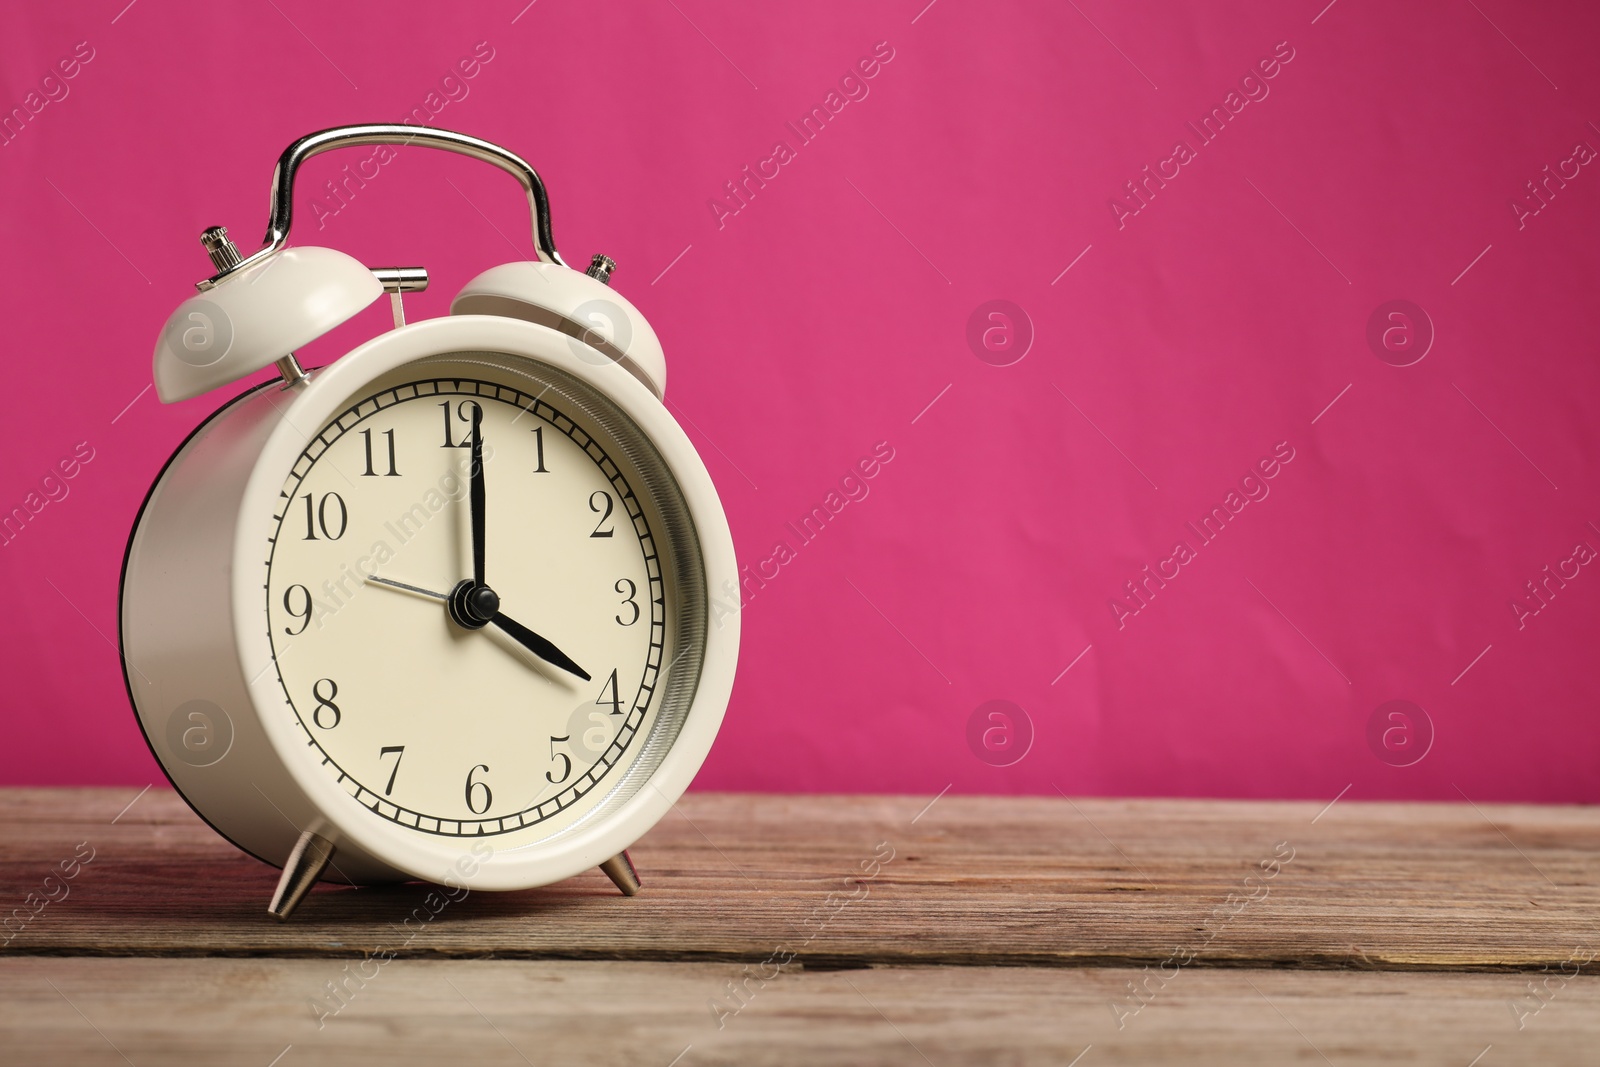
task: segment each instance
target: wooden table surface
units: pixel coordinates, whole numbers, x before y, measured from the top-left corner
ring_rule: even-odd
[[[278,872],[233,850],[166,790],[0,790],[0,912],[10,911],[0,958],[0,1062],[92,1064],[644,1064],[1073,1064],[1405,1063],[1465,1066],[1600,1062],[1600,828],[1592,808],[1475,805],[980,798],[689,795],[633,851],[645,892],[623,899],[599,871],[542,890],[447,899],[420,885],[362,889],[319,887],[286,925],[264,914]]]

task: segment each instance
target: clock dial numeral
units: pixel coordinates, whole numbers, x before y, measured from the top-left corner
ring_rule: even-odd
[[[385,746],[380,749],[380,760],[391,753],[396,755],[396,760],[384,790],[385,796],[391,795],[406,746]]]
[[[614,529],[600,529],[610,520],[614,507],[614,500],[608,492],[596,490],[589,498],[589,509],[600,516],[595,529],[590,535],[591,538],[610,538],[614,536]]]
[[[536,442],[536,454],[537,462],[532,473],[550,473],[545,465],[544,437],[542,426],[536,426],[533,430]]]
[[[482,408],[476,401],[466,400],[458,402],[453,417],[450,402],[443,402],[438,405],[443,409],[444,421],[444,441],[442,447],[468,448],[471,444],[473,423],[476,419],[481,420]],[[452,431],[454,422],[462,423],[461,439],[456,442]]]
[[[636,583],[624,577],[616,582],[614,588],[616,592],[623,595],[623,606],[632,609],[631,617],[625,620],[620,612],[615,617],[619,625],[630,626],[637,622],[641,614],[641,609],[635,598],[637,591]]]
[[[340,709],[333,699],[338,693],[338,686],[331,678],[322,678],[313,684],[312,695],[316,702],[316,707],[313,712],[313,721],[319,728],[327,730],[337,727],[342,717]],[[328,693],[324,696],[322,690],[325,685]],[[325,717],[332,721],[324,722]]]
[[[283,597],[283,607],[291,617],[302,620],[299,628],[285,627],[285,633],[292,636],[304,633],[312,617],[312,599],[308,589],[304,585],[296,584],[286,588]],[[297,590],[300,594],[299,598],[303,604],[303,609],[296,609],[293,604]]]
[[[478,764],[467,775],[465,790],[465,798],[468,809],[474,814],[483,814],[487,812],[492,803],[492,792],[489,786],[483,781],[474,781],[472,777],[480,771],[487,773],[490,769],[488,765]],[[481,796],[481,805],[474,801],[475,796]]]
[[[380,431],[387,440],[387,472],[381,476],[390,477],[400,476],[397,469],[395,429]],[[367,477],[379,476],[374,467],[373,444],[373,430],[364,428],[361,432],[364,439],[365,457],[365,469],[362,476]]]
[[[623,710],[618,688],[618,670],[614,668],[595,703],[596,705],[610,706],[612,715],[623,715]],[[606,696],[609,691],[610,697]]]
[[[559,776],[554,776],[551,771],[546,772],[547,781],[555,785],[559,785],[565,782],[572,772],[573,764],[569,755],[565,752],[557,751],[556,747],[557,743],[566,743],[570,741],[570,735],[552,736],[550,740],[551,759],[560,759],[562,763],[562,770]]]
[[[303,540],[318,541],[317,531],[321,531],[322,539],[339,540],[344,534],[348,526],[349,515],[345,502],[337,492],[324,493],[314,508],[313,493],[304,494],[301,498],[305,503],[306,533]],[[330,499],[335,508],[330,512]],[[330,516],[337,521],[331,523]],[[336,525],[336,530],[329,528]]]

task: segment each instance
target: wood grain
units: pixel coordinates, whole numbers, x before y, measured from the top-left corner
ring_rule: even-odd
[[[411,1065],[634,1064],[687,1067],[711,1064],[948,1065],[1186,1065],[1398,1063],[1447,1067],[1591,1063],[1600,1034],[1600,979],[1578,977],[1555,992],[1537,1014],[1517,1018],[1508,1005],[1527,990],[1518,975],[1478,973],[1184,970],[1120,1029],[1109,1005],[1140,972],[1112,968],[884,967],[832,972],[796,971],[750,987],[743,1010],[716,1020],[708,1006],[743,976],[739,964],[540,961],[392,961],[359,986],[352,983],[337,1014],[312,1003],[344,974],[338,960],[52,959],[0,959],[0,1046],[7,1064],[146,1065]]]
[[[878,964],[1055,967],[1159,964],[1178,951],[1204,966],[1500,970],[1557,967],[1577,950],[1600,947],[1600,814],[1589,808],[1448,804],[1283,803],[1033,798],[825,797],[692,794],[633,850],[646,891],[624,900],[597,871],[559,886],[511,894],[475,893],[425,923],[427,887],[318,888],[290,924],[274,924],[263,912],[278,872],[237,852],[203,825],[169,790],[152,789],[116,820],[134,790],[0,790],[0,905],[14,909],[79,842],[90,841],[96,856],[72,882],[68,898],[46,906],[2,951],[10,955],[357,957],[380,949],[405,957],[759,962],[778,950],[816,967]],[[1259,863],[1292,848],[1275,877],[1262,880]],[[890,849],[894,855],[870,878],[861,866]]]

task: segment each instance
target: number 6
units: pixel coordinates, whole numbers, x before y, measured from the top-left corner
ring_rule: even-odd
[[[475,765],[469,773],[466,780],[465,793],[466,805],[473,814],[482,814],[488,810],[492,803],[492,792],[487,784],[481,781],[473,782],[473,776],[480,770],[486,773],[491,769],[486,765]],[[481,806],[474,803],[474,792],[477,788],[482,790],[482,802]]]

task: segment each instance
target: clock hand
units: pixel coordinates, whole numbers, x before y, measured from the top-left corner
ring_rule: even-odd
[[[474,584],[479,587],[485,586],[486,527],[485,518],[486,498],[481,435],[482,409],[480,405],[473,404],[472,435],[470,450],[470,488],[469,499],[472,543]]]
[[[498,598],[484,587],[475,587],[465,582],[456,588],[464,604],[452,605],[455,594],[445,594],[389,579],[369,575],[365,580],[441,601],[453,607],[452,617],[469,629],[477,629],[490,624],[495,625],[537,657],[586,681],[592,680],[591,676],[550,641],[500,612],[498,608]],[[487,608],[489,612],[485,619],[481,613]]]
[[[489,607],[487,622],[498,627],[536,656],[587,681],[591,680],[591,676],[547,639],[498,611],[498,598],[493,595],[486,583],[486,524],[485,520],[486,496],[482,450],[482,406],[473,405],[470,486],[469,498],[474,572],[472,588],[462,593],[463,615],[468,621],[475,622],[484,615],[482,608]]]
[[[536,656],[587,681],[592,677],[551,642],[497,610],[488,620]]]

